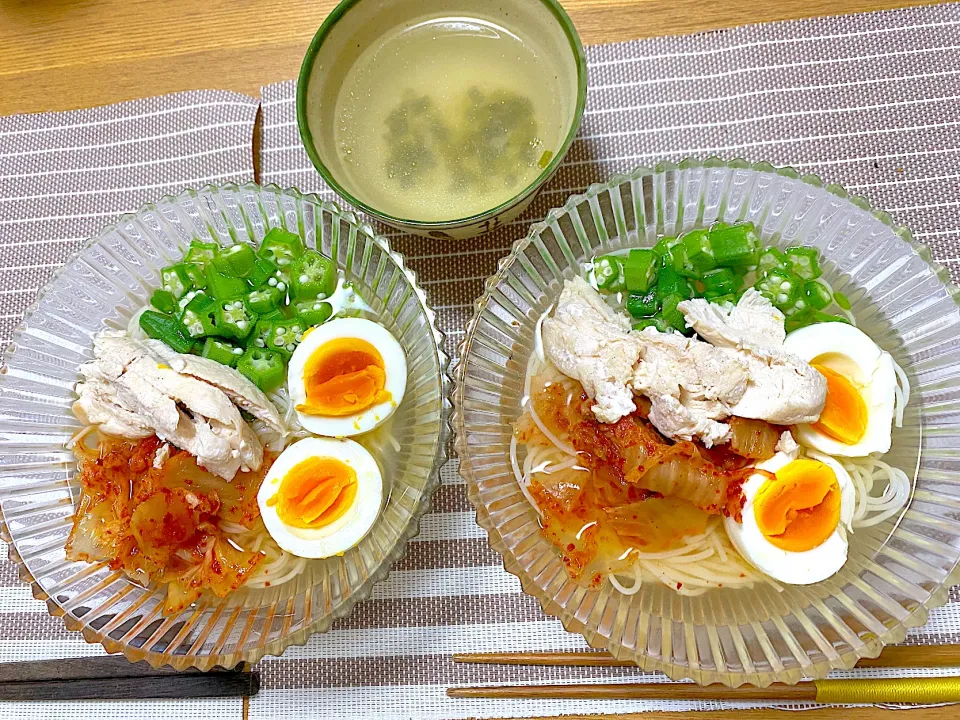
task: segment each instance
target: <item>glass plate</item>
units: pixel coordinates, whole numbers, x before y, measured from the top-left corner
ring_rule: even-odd
[[[439,482],[438,470],[444,461],[448,427],[446,362],[432,311],[403,258],[352,213],[299,191],[251,184],[189,190],[123,217],[76,253],[41,292],[7,347],[0,370],[0,530],[24,581],[70,629],[81,631],[86,640],[133,659],[176,668],[226,666],[282,653],[290,644],[303,644],[312,633],[327,631],[334,619],[345,615],[386,576],[413,536]],[[393,427],[400,449],[383,511],[368,536],[342,557],[312,562],[298,578],[275,588],[238,591],[224,600],[203,600],[172,618],[161,616],[164,592],[139,586],[105,565],[68,561],[64,551],[77,493],[74,457],[64,445],[81,426],[71,412],[78,365],[92,357],[92,336],[104,327],[125,328],[132,313],[144,305],[159,282],[159,268],[179,260],[192,237],[227,245],[248,240],[257,244],[272,226],[300,232],[307,244],[334,258],[406,351],[410,377]]]
[[[690,678],[700,683],[765,685],[827,675],[832,668],[851,668],[859,658],[877,656],[885,644],[903,641],[907,629],[924,624],[930,608],[944,604],[960,558],[960,319],[956,288],[906,229],[841,188],[785,168],[711,159],[641,168],[574,196],[531,229],[488,281],[461,349],[454,394],[454,428],[461,472],[478,517],[508,571],[518,576],[525,591],[538,599],[544,611],[559,618],[568,631],[582,633],[589,644],[676,679]],[[895,430],[888,460],[915,478],[911,503],[901,515],[873,527],[858,529],[851,538],[848,561],[840,573],[816,586],[712,591],[698,597],[682,597],[659,583],[649,583],[634,597],[623,596],[606,583],[598,590],[585,589],[570,581],[554,547],[542,537],[535,513],[515,482],[509,458],[510,427],[519,414],[525,369],[532,350],[535,322],[557,299],[564,279],[573,276],[586,258],[627,247],[650,246],[660,237],[717,222],[754,221],[766,244],[815,246],[825,259],[825,278],[849,297],[860,326],[904,367],[914,389],[903,428]]]

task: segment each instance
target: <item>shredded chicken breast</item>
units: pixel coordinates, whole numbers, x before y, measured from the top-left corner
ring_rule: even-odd
[[[730,409],[730,415],[762,420],[781,425],[815,422],[822,411],[826,397],[826,379],[806,362],[782,349],[785,334],[783,314],[754,289],[748,289],[735,307],[729,309],[698,298],[679,303],[678,308],[684,315],[689,326],[714,346],[731,355],[735,354],[747,364],[750,379],[742,396]]]
[[[781,434],[775,449],[778,452],[784,453],[794,459],[799,455],[799,446],[793,437],[792,433],[788,430],[784,430]]]
[[[613,423],[635,411],[633,393],[650,398],[649,421],[665,436],[679,440],[700,439],[707,448],[730,440],[730,426],[722,421],[732,416],[761,420],[781,425],[816,421],[826,398],[825,378],[803,361],[781,349],[785,335],[783,315],[755,290],[747,290],[734,308],[723,308],[700,298],[678,304],[688,324],[702,338],[688,338],[676,333],[661,333],[649,327],[639,332],[630,330],[628,319],[607,305],[597,291],[579,277],[566,282],[553,316],[542,323],[545,354],[561,372],[579,381],[594,403],[591,409],[599,422]]]
[[[677,307],[685,316],[687,326],[695,330],[698,335],[713,346],[741,349],[746,348],[766,348],[782,346],[786,335],[783,314],[756,290],[749,287],[735,306],[731,308],[711,303],[703,298],[682,301]]]
[[[229,481],[241,470],[258,470],[263,460],[263,448],[257,436],[241,415],[240,408],[280,427],[277,412],[262,393],[245,378],[229,368],[218,369],[212,376],[212,382],[201,378],[206,368],[200,358],[178,355],[165,346],[160,350],[153,341],[139,342],[120,332],[103,330],[94,340],[94,360],[81,366],[79,371],[83,379],[76,386],[78,398],[74,405],[74,413],[83,422],[97,425],[104,434],[134,439],[155,435],[194,456],[198,464]],[[184,372],[193,367],[195,372]]]
[[[646,328],[636,336],[642,340],[641,359],[633,375],[632,390],[651,399],[649,419],[663,434],[671,438],[688,440],[699,437],[707,447],[726,442],[730,435],[729,425],[718,421],[730,416],[729,408],[738,402],[746,390],[748,379],[746,364],[735,355],[727,354],[708,344],[676,333],[660,333],[654,328]]]
[[[634,412],[636,408],[631,390],[627,387],[641,352],[641,341],[630,330],[629,321],[606,304],[596,291],[580,277],[566,282],[553,316],[543,322],[542,330],[545,353],[560,371],[581,383],[589,397],[595,401],[592,410],[600,422],[612,423]]]
[[[284,433],[284,428],[276,407],[257,386],[242,374],[213,360],[201,356],[180,354],[159,340],[147,340],[143,342],[153,354],[163,359],[176,372],[202,381],[224,392],[238,408],[261,420],[278,433]]]

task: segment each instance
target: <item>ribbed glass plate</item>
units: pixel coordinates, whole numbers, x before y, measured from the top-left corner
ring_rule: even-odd
[[[907,230],[838,187],[765,164],[688,161],[637,170],[572,197],[517,243],[479,299],[461,351],[454,395],[454,428],[460,465],[477,518],[509,570],[548,612],[591,643],[644,668],[703,683],[765,685],[823,676],[832,668],[851,668],[860,657],[877,657],[884,644],[902,641],[908,628],[924,624],[930,608],[944,603],[960,557],[960,315],[954,286]],[[682,597],[659,583],[649,583],[636,595],[628,598],[607,585],[588,591],[570,581],[554,547],[542,537],[535,512],[518,489],[508,456],[512,426],[520,411],[524,372],[532,350],[535,322],[557,299],[564,279],[577,273],[581,262],[599,253],[653,244],[657,238],[717,222],[754,221],[766,244],[815,246],[825,259],[825,277],[850,298],[858,324],[905,368],[914,390],[903,428],[895,431],[888,461],[915,477],[915,489],[906,512],[882,524],[857,530],[851,538],[849,559],[841,572],[816,586],[713,591],[698,597]]]
[[[169,664],[176,668],[226,666],[282,652],[292,644],[303,644],[312,633],[326,631],[334,619],[345,615],[384,578],[413,535],[438,483],[448,432],[446,361],[432,311],[404,260],[352,213],[297,191],[249,184],[189,191],[146,206],[105,230],[68,261],[40,294],[5,352],[0,377],[0,503],[3,537],[24,581],[71,630],[81,630],[87,641],[154,665]],[[67,561],[64,551],[77,494],[74,457],[64,445],[81,426],[71,413],[78,365],[92,357],[92,336],[104,327],[125,328],[132,313],[144,305],[159,282],[159,268],[179,260],[192,237],[224,244],[247,241],[258,243],[272,226],[300,232],[307,244],[336,259],[358,290],[404,347],[410,374],[405,395],[392,427],[400,448],[396,466],[384,474],[389,495],[378,521],[361,543],[341,557],[312,562],[298,578],[275,588],[238,591],[223,601],[202,601],[174,617],[161,616],[164,592],[138,586],[105,565]]]

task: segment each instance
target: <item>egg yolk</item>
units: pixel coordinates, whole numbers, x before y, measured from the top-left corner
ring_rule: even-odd
[[[775,473],[775,478],[767,481],[759,490],[754,501],[754,515],[760,532],[775,546],[787,551],[802,552],[819,546],[833,533],[839,523],[841,494],[838,481],[834,472],[824,463],[809,459],[798,459],[789,463]]]
[[[267,500],[267,507],[276,507],[278,516],[283,523],[291,527],[317,529],[327,526],[342,516],[352,505],[356,497],[358,483],[355,470],[338,459],[329,457],[310,457],[291,468],[282,480],[277,493]]]
[[[863,438],[866,432],[868,414],[866,405],[860,392],[851,380],[837,371],[823,365],[812,363],[812,367],[822,374],[827,382],[826,401],[818,421],[812,425],[813,429],[847,445],[855,444]]]
[[[361,339],[348,337],[330,340],[319,347],[306,362],[303,373],[303,381],[306,395],[305,402],[297,406],[297,410],[306,414],[337,417],[352,415],[391,399],[390,392],[385,390],[386,374],[383,358],[373,345]]]

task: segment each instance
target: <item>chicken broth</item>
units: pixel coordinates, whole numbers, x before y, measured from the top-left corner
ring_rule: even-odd
[[[419,221],[444,221],[475,215],[507,201],[534,181],[564,141],[563,74],[548,54],[541,52],[535,44],[489,20],[465,17],[426,18],[391,30],[366,49],[347,72],[336,100],[334,137],[338,155],[352,188],[360,199],[393,216]]]

